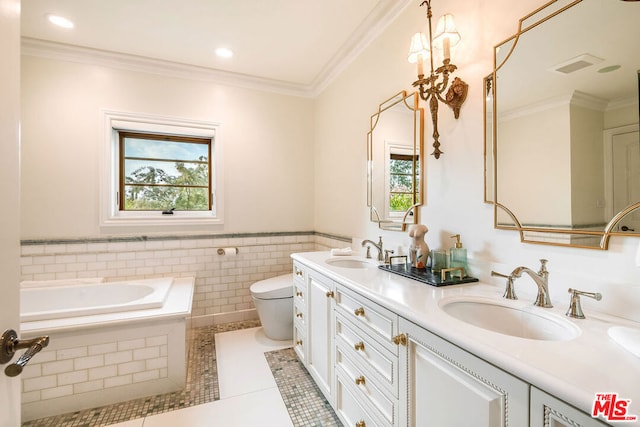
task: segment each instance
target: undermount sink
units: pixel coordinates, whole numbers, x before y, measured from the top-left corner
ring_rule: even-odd
[[[368,260],[364,258],[348,257],[332,257],[324,261],[331,266],[346,268],[357,269],[363,269],[377,266],[372,260]]]
[[[567,319],[554,313],[545,312],[545,308],[536,307],[528,303],[517,301],[498,300],[480,297],[455,297],[443,299],[439,305],[444,312],[453,317],[474,326],[498,333],[515,337],[537,340],[562,341],[574,339],[580,335],[580,329]]]

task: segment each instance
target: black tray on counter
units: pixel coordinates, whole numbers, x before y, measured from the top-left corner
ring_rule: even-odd
[[[440,273],[433,273],[430,268],[420,269],[404,264],[396,264],[392,265],[379,265],[378,268],[383,270],[422,282],[435,287],[453,285],[480,281],[476,278],[467,276],[463,278],[455,277],[452,278],[450,273],[446,273],[445,280],[442,280]]]

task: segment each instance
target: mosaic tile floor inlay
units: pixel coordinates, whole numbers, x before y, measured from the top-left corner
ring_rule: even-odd
[[[343,426],[328,402],[322,394],[306,369],[298,359],[293,348],[285,349],[264,353],[288,412],[295,427],[339,427]]]

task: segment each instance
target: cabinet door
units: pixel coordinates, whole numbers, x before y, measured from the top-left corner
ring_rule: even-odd
[[[402,425],[414,427],[516,427],[527,426],[529,422],[529,393],[527,384],[412,323],[401,318],[399,329],[407,335],[407,345],[401,348],[406,354],[401,354],[400,380],[402,393],[407,393],[399,400],[407,402]]]
[[[599,421],[556,398],[534,387],[531,387],[531,420],[530,427],[604,427],[608,425]]]
[[[334,284],[331,280],[313,271],[308,271],[308,326],[308,333],[307,337],[308,351],[307,368],[314,380],[329,402],[333,402],[331,397],[334,372],[333,359],[333,329],[332,324]]]

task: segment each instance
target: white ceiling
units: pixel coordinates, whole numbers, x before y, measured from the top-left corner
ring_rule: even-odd
[[[309,92],[329,81],[333,73],[384,28],[411,0],[48,0],[28,0],[22,2],[22,26],[23,46],[56,49],[81,47],[84,54],[96,50],[101,54],[119,54],[134,55],[136,59],[152,59],[166,61],[175,65],[196,67],[200,70],[231,74],[238,78],[256,79],[266,84],[284,85]],[[74,29],[64,29],[54,26],[47,21],[46,15],[51,13],[64,16],[76,23]],[[215,57],[213,50],[217,47],[229,47],[236,53],[229,59]]]

